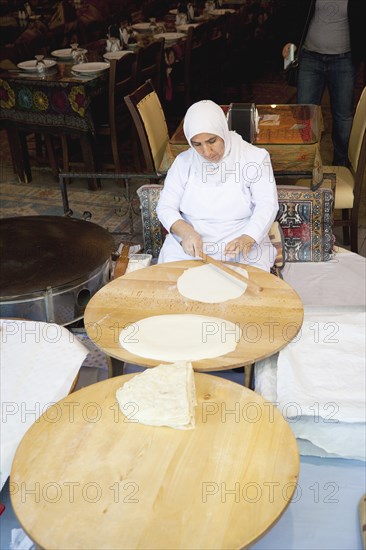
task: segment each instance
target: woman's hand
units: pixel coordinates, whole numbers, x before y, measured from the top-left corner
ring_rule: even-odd
[[[170,229],[171,233],[173,233],[178,236],[181,240],[181,245],[185,253],[191,256],[196,257],[201,257],[202,249],[202,241],[201,237],[190,224],[182,220],[178,220],[178,221],[174,223]]]
[[[201,257],[202,251],[202,240],[199,234],[192,228],[192,231],[188,231],[182,238],[181,244],[185,253],[194,257]]]
[[[242,253],[244,259],[246,258],[253,246],[256,242],[253,238],[248,235],[243,235],[231,241],[227,244],[225,248],[224,255],[230,257],[236,257],[240,253]]]

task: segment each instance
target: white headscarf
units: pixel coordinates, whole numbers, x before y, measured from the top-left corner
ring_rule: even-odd
[[[231,137],[226,117],[220,106],[210,100],[203,100],[194,104],[188,109],[184,119],[184,123],[183,128],[186,139],[191,146],[191,141],[193,137],[201,133],[207,133],[216,135],[222,138],[225,144],[225,151],[221,161],[230,153],[231,145]]]

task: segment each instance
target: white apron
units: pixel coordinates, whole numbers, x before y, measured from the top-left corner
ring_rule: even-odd
[[[253,207],[251,200],[250,189],[246,187],[244,183],[235,181],[235,177],[227,179],[224,184],[217,185],[198,183],[195,174],[190,174],[181,201],[181,212],[183,219],[192,225],[202,239],[204,251],[214,258],[223,261],[233,261],[249,264],[264,270],[269,271],[274,262],[276,251],[267,235],[261,243],[254,245],[248,256],[244,259],[241,253],[234,258],[225,256],[224,251],[227,243],[235,238],[245,234],[245,228],[250,220]],[[159,263],[173,261],[199,259],[186,254],[180,244],[180,239],[168,233],[159,256]]]

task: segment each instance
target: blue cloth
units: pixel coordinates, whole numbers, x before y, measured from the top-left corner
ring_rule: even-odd
[[[315,104],[320,105],[325,85],[328,85],[333,121],[332,137],[334,148],[333,165],[346,165],[348,158],[348,143],[353,120],[354,94],[356,71],[350,53],[332,55],[315,53],[302,49],[299,60],[299,73],[297,89],[297,103],[306,104]]]

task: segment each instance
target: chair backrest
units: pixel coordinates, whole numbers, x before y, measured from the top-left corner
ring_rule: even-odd
[[[138,86],[144,83],[146,80],[151,79],[153,83],[156,92],[161,98],[162,88],[162,79],[164,55],[164,48],[165,38],[158,39],[160,40],[155,40],[144,46],[139,47],[137,52],[136,69],[136,85]]]
[[[366,129],[366,86],[362,92],[361,96],[357,105],[355,113],[353,120],[348,149],[348,153],[350,164],[355,174],[357,171],[358,163],[360,155],[362,142]]]
[[[195,101],[207,97],[205,86],[207,83],[207,71],[208,41],[209,32],[210,28],[208,23],[204,23],[194,27],[189,27],[185,45],[184,58],[184,83],[185,107],[187,108]],[[198,97],[197,93],[202,93],[202,97]]]
[[[147,170],[152,172],[156,172],[160,166],[169,143],[169,133],[163,109],[158,96],[151,80],[149,79],[141,86],[124,98],[135,124],[139,137]]]
[[[110,65],[109,77],[108,98],[109,111],[108,115],[110,128],[117,130],[116,125],[121,124],[121,116],[129,114],[122,99],[136,87],[135,76],[136,55],[132,52],[125,55],[118,60],[111,60]]]

